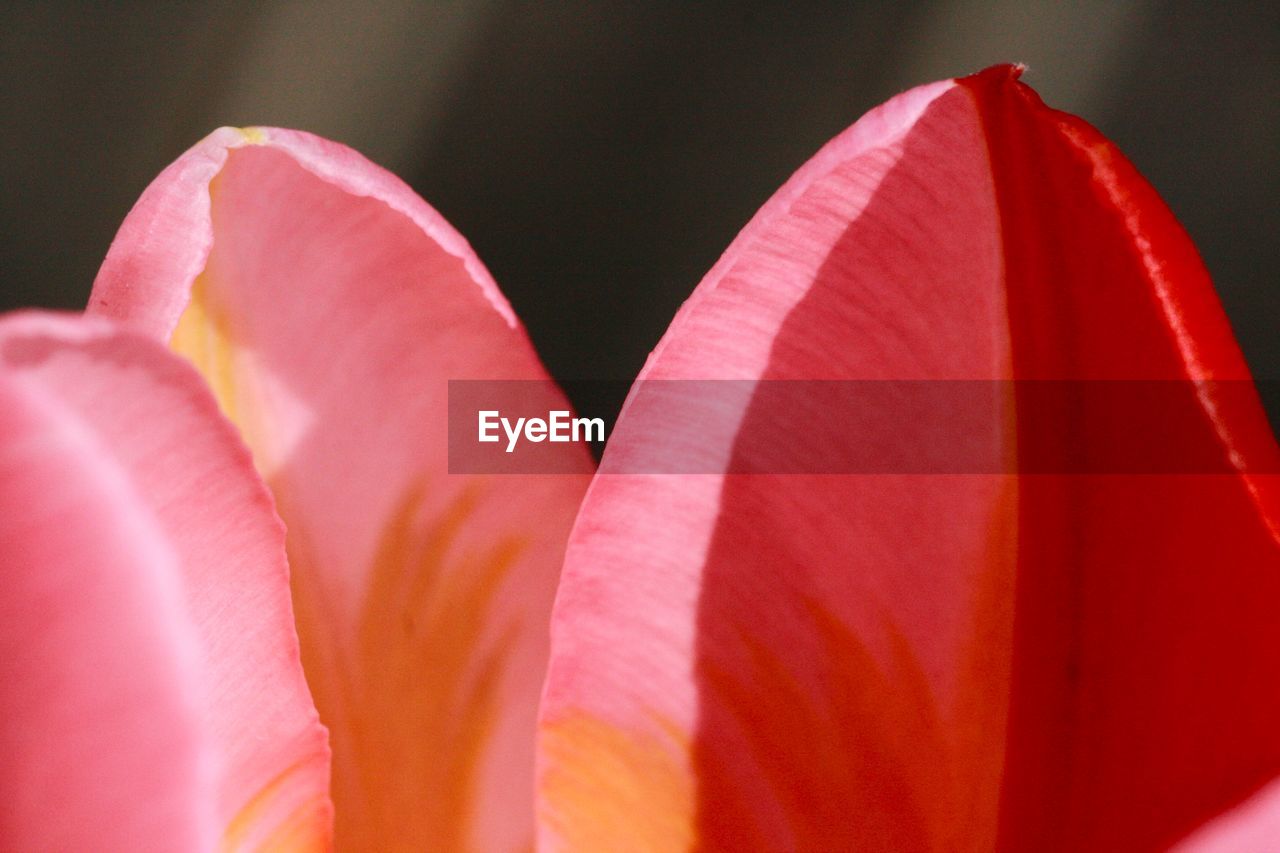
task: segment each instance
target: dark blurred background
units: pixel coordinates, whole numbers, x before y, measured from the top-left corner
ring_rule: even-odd
[[[561,378],[632,378],[683,299],[767,197],[824,142],[872,107],[906,87],[1011,60],[1030,64],[1026,78],[1050,104],[1082,115],[1117,142],[1171,204],[1203,254],[1256,376],[1280,379],[1280,243],[1276,231],[1280,146],[1280,3],[967,1],[843,3],[767,2],[731,3],[270,0],[263,2],[6,2],[0,46],[3,201],[0,207],[0,309],[31,305],[80,308],[116,227],[143,188],[165,165],[217,125],[297,126],[349,144],[407,180],[472,242],[523,319],[551,372]],[[620,401],[578,399],[579,408],[592,412]]]

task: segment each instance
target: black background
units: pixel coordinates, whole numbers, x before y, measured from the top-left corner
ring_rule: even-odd
[[[345,142],[403,177],[468,237],[507,294],[553,374],[563,379],[626,379],[634,375],[679,305],[751,215],[820,145],[866,111],[904,88],[1008,60],[1030,64],[1025,78],[1053,105],[1082,115],[1115,140],[1174,208],[1206,259],[1245,354],[1258,378],[1280,378],[1280,242],[1276,238],[1280,130],[1280,4],[1155,2],[701,3],[336,2],[72,3],[4,3],[0,49],[3,200],[0,210],[0,310],[31,305],[80,309],[111,237],[138,194],[161,168],[217,125],[296,126]],[[579,408],[601,415],[617,400],[578,399]]]

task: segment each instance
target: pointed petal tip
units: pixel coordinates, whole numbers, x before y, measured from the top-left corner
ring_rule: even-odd
[[[1048,109],[1034,88],[1022,80],[1023,75],[1029,70],[1029,66],[1022,62],[1012,62],[993,65],[975,73],[955,78],[955,82],[982,96],[990,98],[1015,94],[1028,99],[1031,104]]]
[[[1005,62],[992,65],[973,73],[953,78],[958,82],[969,82],[996,85],[1005,85],[1010,83],[1019,82],[1023,74],[1028,70],[1029,66],[1022,62]]]

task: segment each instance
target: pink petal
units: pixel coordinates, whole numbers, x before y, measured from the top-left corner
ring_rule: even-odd
[[[610,476],[648,458],[665,411],[638,385],[620,419],[571,539],[552,625],[552,655],[538,741],[541,838],[552,849],[594,850],[623,835],[660,849],[1146,849],[1167,845],[1280,770],[1280,684],[1272,676],[1280,626],[1271,613],[1280,591],[1274,484],[1255,472],[1276,469],[1276,446],[1249,386],[1216,401],[1187,383],[1175,385],[1196,417],[1185,439],[1223,464],[1253,471],[1235,476],[921,474]],[[872,112],[821,150],[762,208],[687,302],[640,376],[642,380],[1245,379],[1249,377],[1194,250],[1153,192],[1112,147],[1082,122],[1045,109],[1009,68],[914,89]],[[778,471],[795,453],[855,451],[875,425],[815,407],[775,408],[760,394],[736,403],[725,447],[699,448],[724,469]],[[1063,427],[1037,418],[1023,390],[992,382],[984,434],[992,458],[1010,457]]]
[[[248,442],[286,520],[304,664],[323,719],[333,734],[337,846],[362,849],[389,843],[519,850],[531,841],[533,732],[546,655],[546,627],[563,549],[591,464],[582,447],[566,451],[563,477],[449,475],[446,450],[446,395],[450,379],[545,379],[545,374],[506,302],[464,240],[405,185],[344,147],[302,133],[272,129],[223,129],[181,157],[150,186],[119,232],[96,283],[89,311],[115,317],[164,340],[195,362]],[[551,409],[565,406],[550,384],[535,394]]]
[[[25,444],[6,442],[19,466],[2,478],[7,501],[23,514],[3,554],[31,567],[48,566],[42,602],[31,607],[7,642],[31,643],[48,608],[70,623],[58,639],[25,652],[31,673],[45,667],[62,679],[22,697],[28,716],[58,715],[35,725],[59,727],[65,740],[49,741],[34,728],[15,730],[31,762],[58,762],[59,750],[73,750],[89,780],[61,779],[85,811],[147,812],[152,795],[205,816],[228,850],[292,844],[301,849],[325,845],[330,829],[327,741],[304,682],[290,605],[282,526],[246,452],[194,371],[155,343],[98,321],[31,313],[7,318],[0,327],[0,373],[16,394],[15,413],[27,416]],[[208,849],[209,843],[179,843],[181,836],[156,826],[146,844],[159,849]],[[99,769],[137,751],[146,760],[131,776]],[[114,708],[120,730],[98,730],[99,707]],[[89,840],[71,849],[137,849]],[[52,430],[59,442],[43,448],[39,430]],[[98,830],[77,815],[86,840]],[[203,778],[183,768],[198,757]]]
[[[1250,851],[1265,851],[1273,848],[1280,837],[1280,780],[1273,781],[1245,802],[1207,824],[1174,848],[1174,853],[1246,853]]]
[[[120,471],[104,459],[95,435],[46,396],[5,370],[0,372],[0,554],[6,576],[0,603],[0,757],[0,845],[7,849],[94,849],[131,850],[208,849],[216,836],[207,751],[199,720],[199,687],[193,667],[195,640],[175,587],[176,561],[163,536]]]

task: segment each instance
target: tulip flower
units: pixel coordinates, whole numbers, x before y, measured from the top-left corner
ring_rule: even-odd
[[[564,408],[511,310],[466,242],[406,186],[345,148],[293,130],[219,130],[176,161],[144,193],[111,245],[84,317],[25,313],[0,319],[0,554],[6,575],[0,638],[0,846],[22,849],[657,850],[1260,850],[1280,835],[1280,680],[1274,677],[1280,593],[1280,454],[1202,264],[1170,212],[1115,148],[1084,122],[1046,108],[1008,66],[900,94],[829,143],[762,208],[686,303],[642,372],[596,475],[581,445],[555,446],[557,474],[461,474],[447,465],[448,380],[530,380],[546,409]],[[757,392],[731,412],[733,435],[690,474],[626,470],[655,449],[649,381],[963,380],[985,387],[995,453],[1011,470],[973,473],[773,473],[806,445],[838,453],[866,434],[818,408],[783,407]],[[1036,409],[1021,380],[1169,382],[1191,416],[1179,444],[1221,463],[1214,473],[1017,472],[1019,461],[1055,432]],[[1067,441],[1106,444],[1108,412],[1086,408]],[[802,441],[777,441],[780,425],[804,423]]]

